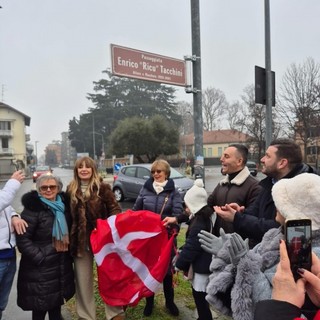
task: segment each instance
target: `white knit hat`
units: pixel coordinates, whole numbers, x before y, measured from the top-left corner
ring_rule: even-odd
[[[320,229],[320,176],[310,173],[303,173],[289,179],[282,179],[275,183],[272,189],[272,196],[276,207],[282,216],[286,219],[298,219],[307,218],[312,220],[312,229],[316,230]]]
[[[202,208],[207,205],[207,200],[208,196],[206,191],[204,188],[204,184],[202,179],[196,179],[193,186],[186,192],[184,199],[185,203],[191,212],[193,214],[197,213]]]

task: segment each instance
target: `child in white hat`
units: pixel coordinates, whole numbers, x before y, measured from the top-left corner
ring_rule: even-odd
[[[211,320],[212,317],[209,305],[205,298],[206,294],[206,285],[207,287],[210,272],[209,267],[211,261],[212,255],[206,252],[202,249],[197,235],[202,230],[212,232],[216,217],[216,216],[212,208],[207,205],[207,194],[202,179],[196,179],[192,188],[188,190],[184,198],[187,213],[190,213],[189,227],[186,238],[186,242],[181,251],[175,265],[176,268],[190,274],[190,266],[193,272],[192,283],[192,291],[195,303],[197,308],[199,320]]]

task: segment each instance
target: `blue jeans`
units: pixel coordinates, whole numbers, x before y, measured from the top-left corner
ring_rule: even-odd
[[[1,287],[0,294],[0,315],[5,308],[6,308],[8,301],[14,277],[16,270],[16,256],[13,257],[8,259],[0,259],[0,289]]]

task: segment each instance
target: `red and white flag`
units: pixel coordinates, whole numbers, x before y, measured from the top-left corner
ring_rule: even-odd
[[[143,298],[151,295],[158,290],[167,272],[169,264],[173,242],[173,236],[168,241],[168,233],[161,220],[160,215],[146,210],[136,211],[127,210],[126,212],[111,216],[106,220],[97,219],[97,227],[91,234],[91,244],[97,266],[99,291],[102,298],[106,304],[116,306],[135,305]]]

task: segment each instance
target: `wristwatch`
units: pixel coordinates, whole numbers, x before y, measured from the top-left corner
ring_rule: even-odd
[[[19,214],[15,214],[11,216],[11,219],[15,217],[20,218],[20,215]]]

